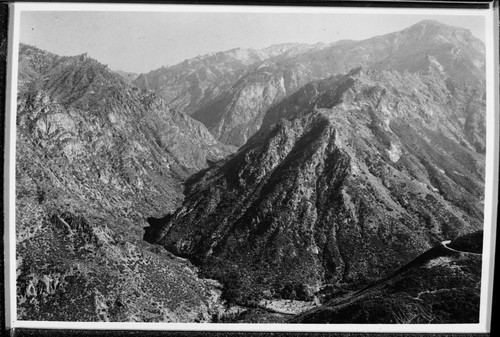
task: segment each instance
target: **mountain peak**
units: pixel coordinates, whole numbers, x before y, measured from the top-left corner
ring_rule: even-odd
[[[428,20],[424,20],[420,21],[412,26],[412,27],[419,26],[426,27],[430,26],[441,27],[447,27],[449,26],[439,21],[432,19],[426,19]]]
[[[428,34],[438,34],[448,36],[457,37],[457,33],[462,36],[469,38],[473,37],[472,33],[468,29],[461,27],[448,25],[438,21],[428,19],[430,20],[423,20],[413,25],[402,31],[403,32],[422,32],[424,36]]]
[[[80,60],[84,61],[88,59],[89,59],[89,57],[87,53],[84,53],[80,55],[79,58]]]

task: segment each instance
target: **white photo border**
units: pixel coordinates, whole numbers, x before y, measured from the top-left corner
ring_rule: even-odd
[[[10,7],[8,67],[6,93],[6,124],[4,181],[5,227],[4,237],[6,325],[8,329],[17,328],[102,330],[200,331],[298,332],[427,333],[488,333],[491,325],[491,314],[493,290],[493,274],[495,251],[498,191],[499,137],[498,67],[499,63],[498,48],[499,41],[498,26],[498,8],[492,2],[487,9],[392,8],[336,7],[321,6],[317,7],[297,6],[204,5],[134,4],[38,3],[13,3]],[[482,265],[482,279],[479,323],[474,324],[346,324],[255,324],[199,323],[146,323],[124,322],[79,322],[29,321],[17,320],[16,285],[15,189],[16,109],[18,57],[21,13],[25,11],[126,11],[147,12],[151,11],[180,12],[191,12],[278,13],[353,13],[388,14],[407,15],[417,14],[440,15],[460,15],[481,16],[485,18],[486,73],[487,93],[487,126],[485,192],[484,245]]]

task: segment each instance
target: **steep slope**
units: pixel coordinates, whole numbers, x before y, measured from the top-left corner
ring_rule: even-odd
[[[466,88],[457,86],[453,96],[441,73],[431,69],[427,74],[414,74],[406,72],[366,70],[358,68],[345,75],[309,84],[268,112],[264,126],[233,157],[191,177],[185,187],[186,198],[181,208],[162,219],[149,219],[150,227],[146,229],[145,240],[162,245],[175,254],[189,258],[200,266],[205,275],[221,280],[227,287],[225,295],[238,303],[251,303],[264,297],[308,299],[326,283],[348,288],[375,279],[438,242],[481,228],[483,219],[484,153],[468,140],[466,117],[474,113],[477,120],[484,120],[485,111],[481,93],[467,93]],[[470,95],[477,95],[474,110],[460,100],[470,100]],[[484,141],[484,121],[477,135]]]
[[[56,64],[60,58],[59,56],[25,44],[20,44],[19,48],[18,71],[18,90],[22,91],[27,90],[26,85],[46,72]]]
[[[312,47],[308,45],[296,44],[282,44],[271,46],[262,50],[237,48],[225,51],[199,56],[170,67],[163,67],[141,75],[132,83],[142,89],[151,90],[161,97],[171,106],[179,109],[188,114],[192,113],[211,101],[221,93],[226,90],[255,65],[266,59],[281,54],[294,55]]]
[[[237,81],[232,87],[216,98],[209,104],[194,112],[192,116],[203,123],[218,140],[226,144],[241,146],[259,129],[266,111],[271,107],[293,92],[298,86],[318,77],[313,76],[307,68],[301,67],[294,69],[289,69],[271,62],[264,62],[254,70]]]
[[[132,87],[105,66],[86,56],[59,57],[29,46],[21,45],[20,79],[17,116],[16,173],[16,221],[19,319],[44,320],[117,320],[190,321],[211,319],[210,291],[213,287],[197,278],[195,270],[188,262],[171,257],[165,258],[160,250],[140,241],[141,229],[147,216],[175,208],[181,200],[181,182],[186,176],[207,166],[209,161],[217,161],[230,152],[216,141],[202,124],[170,108],[155,95]]]
[[[283,54],[268,59],[235,83],[232,87],[213,99],[212,103],[206,105],[193,113],[193,117],[203,122],[215,137],[225,143],[237,146],[243,145],[250,136],[258,130],[265,114],[269,108],[310,81],[344,73],[353,68],[361,66],[370,69],[408,71],[414,73],[428,70],[430,66],[437,68],[452,81],[481,87],[484,82],[485,70],[484,44],[476,38],[466,29],[448,26],[435,21],[423,21],[413,26],[401,31],[360,41],[344,41],[327,46],[319,45],[291,55]]]
[[[112,226],[134,226],[132,222],[120,217],[111,218],[100,214],[87,214],[77,209],[61,213],[24,195],[18,211],[22,218],[17,243],[17,319],[22,320],[51,321],[115,321],[160,322],[209,322],[218,311],[219,291],[216,284],[199,279],[195,268],[188,262],[175,257],[156,247],[138,242],[132,242],[123,238],[122,233],[112,230]],[[89,206],[86,211],[92,213]]]
[[[391,275],[359,291],[340,294],[327,294],[335,297],[321,306],[294,317],[290,322],[299,323],[369,323],[402,324],[477,323],[479,319],[479,312],[481,281],[482,230],[459,237],[446,246],[441,244],[425,252],[399,269]],[[459,250],[451,250],[446,247],[458,246]]]

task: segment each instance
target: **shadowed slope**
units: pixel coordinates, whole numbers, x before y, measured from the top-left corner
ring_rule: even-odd
[[[416,324],[435,323],[477,323],[479,319],[479,310],[481,267],[481,257],[468,252],[483,244],[482,230],[473,233],[459,237],[451,241],[451,245],[462,247],[463,252],[455,252],[448,249],[443,245],[436,246],[425,252],[387,277],[359,291],[346,294],[328,301],[319,307],[296,316],[289,322],[298,323],[410,323]]]

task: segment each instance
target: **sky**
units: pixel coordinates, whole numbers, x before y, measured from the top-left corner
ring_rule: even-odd
[[[70,56],[85,53],[112,69],[139,73],[146,72],[165,66],[177,64],[183,60],[208,53],[237,48],[262,48],[273,44],[287,42],[314,43],[321,42],[328,43],[345,39],[360,40],[401,30],[424,19],[432,19],[451,25],[467,28],[477,37],[484,41],[484,16],[373,14],[292,13],[227,13],[173,12],[130,12],[76,11],[22,11],[20,25],[20,41],[62,56]]]

